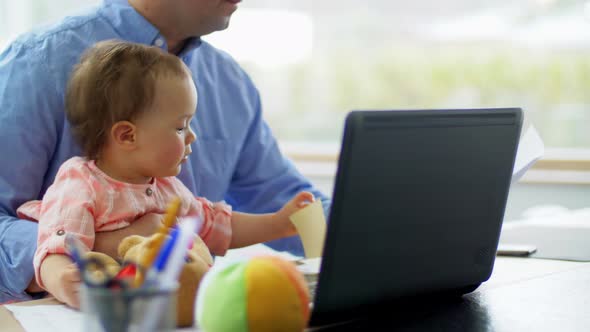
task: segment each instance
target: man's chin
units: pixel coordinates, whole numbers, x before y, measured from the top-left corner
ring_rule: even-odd
[[[228,28],[229,26],[230,20],[230,16],[225,16],[218,19],[214,22],[210,22],[209,26],[203,27],[202,27],[195,32],[194,36],[197,37],[201,37],[215,32],[224,30]]]

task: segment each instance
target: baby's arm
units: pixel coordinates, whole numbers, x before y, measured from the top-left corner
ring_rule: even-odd
[[[71,260],[68,256],[61,254],[49,254],[43,259],[39,270],[40,278],[46,290],[59,300],[74,308],[78,309],[80,304],[79,301],[80,275],[76,265]],[[96,236],[93,250],[105,253],[113,257],[117,257],[117,248],[120,240],[128,235],[136,234],[146,236],[153,234],[161,224],[162,219],[162,215],[156,214],[147,214],[134,222],[128,227],[116,231],[96,233]]]
[[[237,212],[233,212],[231,221],[232,233],[230,248],[236,248],[269,241],[289,236],[297,235],[297,231],[289,218],[292,214],[314,200],[314,196],[309,192],[300,192],[276,213],[262,214],[250,214]]]
[[[254,244],[268,241],[287,236],[295,235],[295,228],[284,227],[278,220],[277,213],[259,214],[252,214],[234,211],[231,218],[231,223],[232,235],[230,244],[230,248],[238,248]]]
[[[252,214],[236,212],[230,212],[231,208],[223,203],[212,203],[202,198],[197,198],[199,208],[189,213],[203,213],[203,222],[199,234],[214,255],[224,255],[228,248],[237,248],[273,240],[297,234],[296,229],[289,218],[292,214],[314,200],[313,194],[306,192],[300,192],[276,213],[260,214]]]
[[[224,255],[228,248],[237,248],[273,240],[298,234],[289,218],[292,214],[314,200],[313,194],[309,192],[300,192],[276,213],[260,214],[251,214],[231,211],[231,207],[223,202],[213,203],[204,198],[196,197],[177,179],[173,177],[172,185],[176,186],[177,191],[185,204],[189,204],[188,215],[201,215],[203,220],[198,234],[203,240],[213,254],[218,255]]]
[[[77,266],[72,262],[68,256],[60,254],[48,254],[42,262],[40,268],[40,277],[47,291],[53,295],[58,300],[74,308],[78,309],[80,305],[79,300],[79,293],[81,278]]]
[[[76,267],[66,255],[65,244],[65,238],[70,234],[83,242],[87,249],[92,249],[94,244],[95,196],[94,192],[87,181],[88,176],[84,173],[85,169],[80,166],[80,160],[72,158],[61,166],[52,185],[47,189],[42,202],[35,201],[24,204],[17,211],[20,217],[25,217],[38,220],[38,239],[37,248],[34,259],[35,275],[38,285],[48,291],[59,300],[77,308],[79,306],[77,293],[79,288],[80,279]]]

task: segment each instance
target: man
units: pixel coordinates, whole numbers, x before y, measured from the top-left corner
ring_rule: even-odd
[[[231,16],[240,0],[128,0],[109,0],[84,16],[71,17],[46,30],[21,36],[0,54],[0,187],[0,301],[29,299],[31,293],[42,290],[34,283],[32,259],[36,246],[37,223],[15,218],[15,211],[23,203],[32,199],[40,199],[54,179],[56,171],[63,162],[81,151],[73,142],[68,124],[64,117],[64,91],[72,67],[86,48],[100,40],[117,39],[157,46],[179,56],[191,70],[199,95],[197,115],[191,124],[197,135],[192,154],[179,177],[194,193],[214,201],[225,200],[237,210],[260,213],[275,211],[299,191],[310,190],[328,208],[329,200],[311,185],[281,154],[270,130],[262,118],[259,94],[249,77],[230,56],[201,41],[200,36],[227,28]],[[145,235],[152,234],[159,224],[159,216],[146,215],[124,230],[97,234],[95,250],[113,254],[119,240],[131,233]],[[303,254],[299,238],[289,238],[268,243],[274,248]]]

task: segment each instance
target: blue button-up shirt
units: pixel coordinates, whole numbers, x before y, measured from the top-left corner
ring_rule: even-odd
[[[114,38],[167,48],[166,41],[156,28],[125,2],[110,1],[82,15],[66,18],[55,26],[21,36],[0,54],[0,301],[30,298],[24,291],[34,275],[32,261],[36,246],[37,223],[15,218],[15,211],[22,203],[34,199],[40,199],[51,184],[60,165],[80,151],[72,139],[68,123],[64,119],[64,92],[70,71],[85,49],[98,41]],[[327,210],[329,200],[312,186],[279,151],[275,138],[262,118],[259,93],[250,78],[230,56],[196,37],[187,43],[179,55],[191,70],[199,94],[197,112],[191,124],[198,136],[192,147],[193,152],[183,167],[179,177],[194,194],[216,201],[225,200],[237,210],[258,213],[276,211],[299,191],[309,190],[322,200]],[[270,242],[271,247],[301,255],[302,247],[298,236]]]

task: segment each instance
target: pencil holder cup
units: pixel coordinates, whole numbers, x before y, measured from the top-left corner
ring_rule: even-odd
[[[173,331],[176,327],[176,297],[177,285],[164,289],[115,289],[82,285],[80,294],[81,308],[83,315],[83,331],[92,332],[117,332]]]

